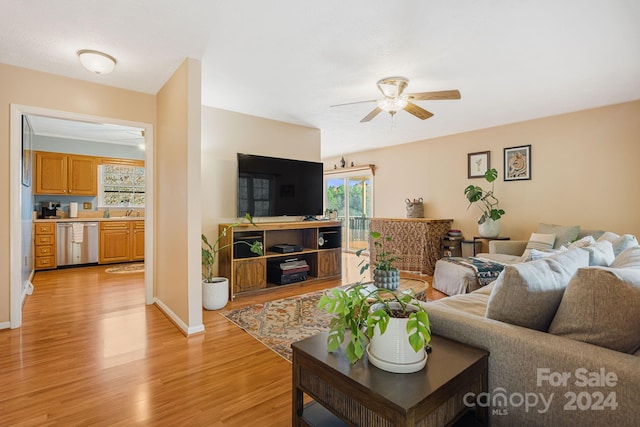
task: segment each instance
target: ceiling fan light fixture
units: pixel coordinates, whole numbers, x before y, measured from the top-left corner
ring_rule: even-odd
[[[392,98],[386,97],[377,101],[377,104],[380,109],[389,113],[393,115],[398,111],[403,109],[407,106],[408,102],[408,98],[405,96],[400,96],[396,98]]]
[[[115,58],[105,53],[93,50],[88,50],[87,49],[76,52],[82,65],[88,70],[97,74],[107,74],[112,72],[117,62]]]

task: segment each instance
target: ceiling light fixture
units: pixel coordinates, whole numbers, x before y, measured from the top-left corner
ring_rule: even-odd
[[[93,50],[79,50],[77,54],[82,65],[88,70],[97,74],[107,74],[112,72],[117,62],[115,58],[105,53]]]
[[[386,97],[377,101],[377,104],[379,108],[393,115],[398,111],[403,109],[407,106],[408,102],[407,96],[399,96],[395,98],[390,97]]]

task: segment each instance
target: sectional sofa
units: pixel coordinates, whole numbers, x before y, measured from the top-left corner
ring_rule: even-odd
[[[489,407],[491,426],[634,426],[640,424],[640,246],[624,236],[618,236],[620,242],[630,243],[624,250],[620,244],[598,243],[601,251],[595,254],[577,244],[570,249],[547,252],[537,260],[507,265],[494,283],[471,292],[453,296],[425,304],[432,326],[432,333],[490,351],[488,393],[478,397],[480,404]],[[475,396],[468,396],[467,403],[473,406]],[[598,260],[609,265],[588,265]],[[615,241],[615,235],[609,232],[608,237]],[[615,246],[617,250],[612,259],[611,251]],[[594,243],[586,244],[593,250]]]

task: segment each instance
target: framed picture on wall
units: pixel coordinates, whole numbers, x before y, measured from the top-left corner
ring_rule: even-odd
[[[490,168],[490,151],[486,151],[482,152],[468,153],[468,178],[480,178],[484,177],[485,172]]]
[[[504,148],[504,181],[531,180],[531,145],[525,145],[523,146]]]

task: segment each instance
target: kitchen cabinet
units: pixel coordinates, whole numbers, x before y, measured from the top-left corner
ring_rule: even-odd
[[[126,262],[138,260],[144,260],[144,221],[128,221],[103,221],[100,223],[99,252],[99,263],[109,263]]]
[[[97,172],[98,158],[90,156],[74,155],[61,153],[43,152],[39,151],[35,153],[35,187],[34,194],[55,195],[78,195],[97,196]]]
[[[56,268],[56,255],[55,251],[56,243],[56,238],[55,234],[56,226],[55,222],[48,222],[44,223],[34,223],[34,269],[39,270]]]

